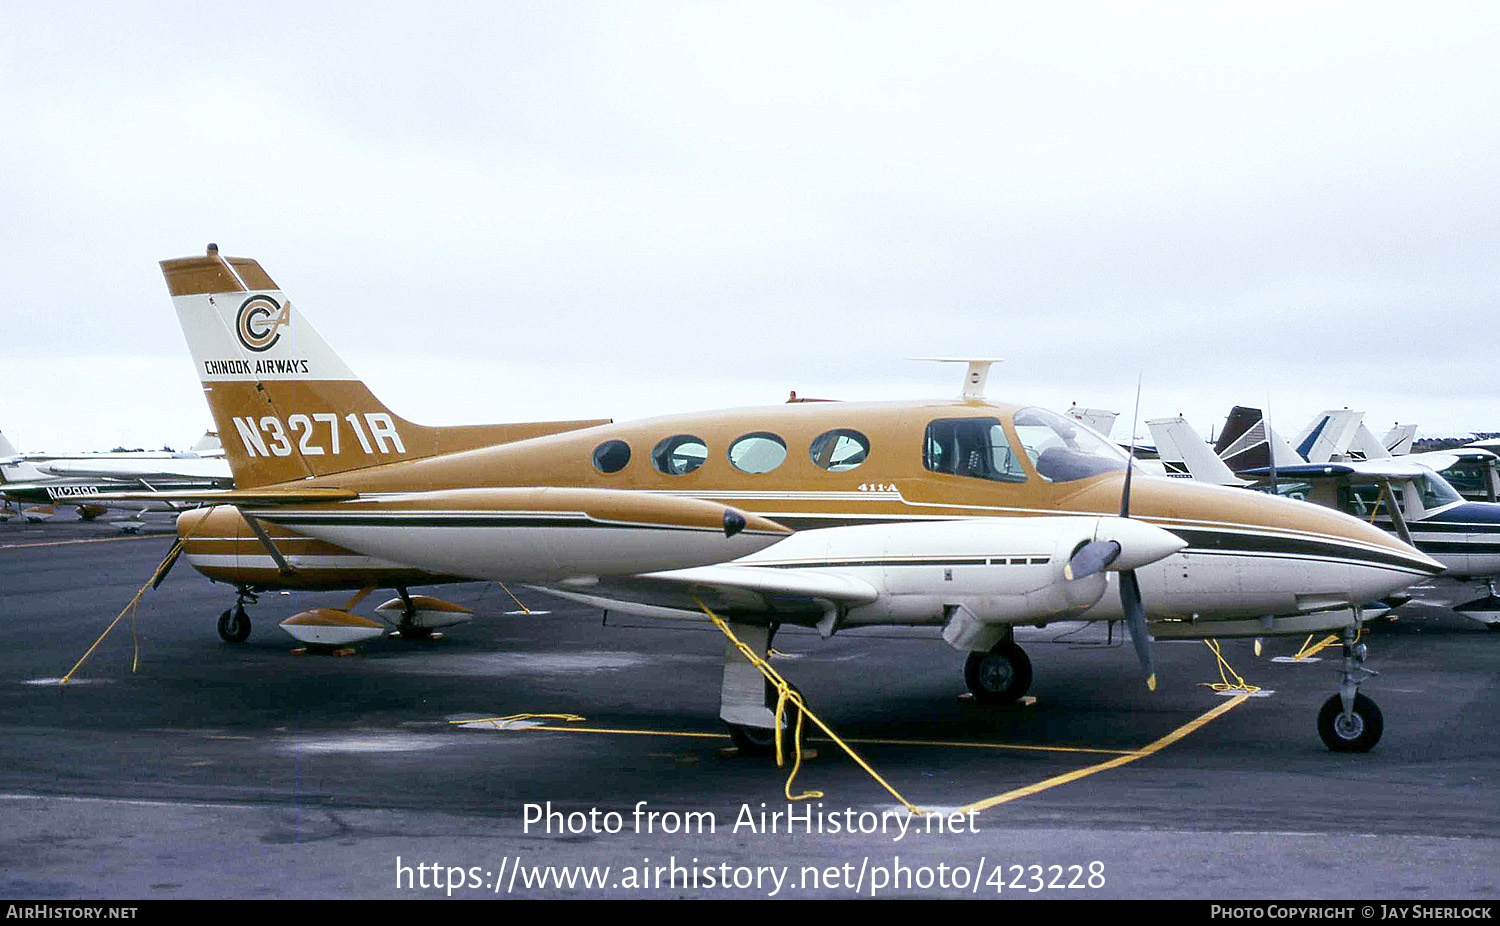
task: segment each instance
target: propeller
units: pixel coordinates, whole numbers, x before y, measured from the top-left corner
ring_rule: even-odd
[[[1156,678],[1152,646],[1137,578],[1133,568],[1120,571],[1119,582],[1122,608],[1134,647],[1146,676],[1147,688],[1153,692],[1156,688]],[[1138,383],[1130,452],[1123,484],[1120,513],[1122,519],[1129,519],[1131,483],[1134,467],[1135,432],[1134,422],[1138,422],[1141,383],[1138,378]]]

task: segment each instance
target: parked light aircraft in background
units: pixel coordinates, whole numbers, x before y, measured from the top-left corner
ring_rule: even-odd
[[[1075,402],[1066,412],[1069,416],[1085,424],[1103,436],[1108,437],[1117,418],[1119,413],[1111,410],[1078,407]]]
[[[0,497],[31,506],[22,510],[29,521],[37,522],[54,516],[58,506],[74,506],[83,519],[93,519],[112,507],[132,511],[180,511],[184,504],[148,498],[83,501],[102,492],[139,488],[149,492],[164,489],[211,489],[232,486],[232,475],[216,433],[208,432],[188,451],[118,451],[63,454],[21,453],[0,433]]]
[[[1326,442],[1320,438],[1336,431],[1352,439],[1362,425],[1360,412],[1325,412],[1321,421],[1333,427],[1317,428],[1318,419],[1302,433],[1299,444],[1323,459],[1306,462],[1261,419],[1257,410],[1236,406],[1225,426],[1231,458],[1242,461],[1265,454],[1267,445],[1275,452],[1274,480],[1270,465],[1240,466],[1235,474],[1217,457],[1204,458],[1196,449],[1208,447],[1180,417],[1152,423],[1170,434],[1167,439],[1192,451],[1186,464],[1194,477],[1221,484],[1248,484],[1239,477],[1251,477],[1259,487],[1349,513],[1389,531],[1444,564],[1444,577],[1461,582],[1478,579],[1489,593],[1452,608],[1500,631],[1500,599],[1495,595],[1494,582],[1500,575],[1500,503],[1466,501],[1440,474],[1455,464],[1460,454],[1445,451],[1356,459],[1348,459],[1346,440]],[[1466,449],[1470,457],[1485,451]]]
[[[163,271],[238,486],[213,498],[223,504],[178,518],[186,558],[202,573],[240,589],[241,604],[221,617],[220,632],[233,639],[248,631],[242,604],[263,588],[395,587],[402,626],[417,629],[432,599],[410,599],[407,587],[449,579],[506,579],[615,612],[701,621],[711,609],[762,657],[782,624],[811,626],[826,637],[846,628],[885,624],[928,626],[968,657],[965,678],[978,701],[1014,701],[1031,683],[1030,661],[1013,640],[1013,627],[1076,619],[1126,622],[1147,680],[1154,682],[1151,635],[1176,639],[1340,631],[1346,644],[1340,690],[1319,713],[1319,732],[1333,750],[1368,750],[1381,735],[1380,710],[1357,689],[1368,673],[1355,637],[1360,605],[1438,572],[1442,566],[1388,534],[1349,516],[1284,499],[1136,474],[1118,447],[1073,419],[1035,407],[986,401],[980,393],[987,363],[970,363],[963,396],[950,400],[871,403],[818,402],[723,410],[618,424],[599,420],[430,429],[403,420],[374,398],[254,260],[222,257],[211,244],[207,255],[163,262]],[[741,745],[766,745],[777,726],[766,687],[748,659],[727,646],[719,713]],[[380,625],[340,610],[318,608],[282,625],[300,639],[323,643],[380,634]]]
[[[1291,443],[1296,453],[1310,463],[1359,461],[1400,457],[1420,463],[1435,470],[1467,500],[1495,502],[1500,499],[1500,457],[1477,442],[1464,447],[1454,447],[1422,454],[1411,454],[1416,425],[1396,425],[1382,438],[1377,438],[1363,423],[1364,412],[1345,409],[1325,411],[1314,417]]]

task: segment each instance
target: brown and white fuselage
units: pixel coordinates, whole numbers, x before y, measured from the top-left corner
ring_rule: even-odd
[[[431,429],[404,420],[373,397],[254,260],[221,257],[213,246],[207,255],[164,262],[162,267],[237,484],[219,505],[178,519],[187,558],[204,574],[243,589],[397,587],[472,578],[516,581],[615,611],[695,619],[710,609],[743,627],[816,626],[825,634],[858,624],[932,625],[972,659],[1010,646],[1010,627],[1065,619],[1120,620],[1129,579],[1157,635],[1204,637],[1308,632],[1357,624],[1359,606],[1440,571],[1437,563],[1381,530],[1335,511],[1271,496],[1132,473],[1126,498],[1128,458],[1079,422],[1033,407],[987,401],[973,394],[950,400],[877,403],[795,402],[614,423],[604,419]],[[766,726],[758,681],[726,667],[723,717],[733,725]]]

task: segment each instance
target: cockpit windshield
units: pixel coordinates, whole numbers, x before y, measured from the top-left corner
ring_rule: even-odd
[[[1029,407],[1016,412],[1013,419],[1016,434],[1039,476],[1050,482],[1069,482],[1109,472],[1123,472],[1128,464],[1128,457],[1122,450],[1090,429],[1071,419],[1041,408]]]
[[[1453,486],[1441,476],[1435,473],[1426,473],[1416,479],[1416,486],[1420,493],[1423,510],[1430,511],[1456,502],[1460,502],[1464,499]]]

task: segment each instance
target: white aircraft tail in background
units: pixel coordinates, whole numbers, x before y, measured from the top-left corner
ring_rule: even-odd
[[[1417,424],[1396,424],[1384,435],[1381,441],[1391,455],[1398,456],[1408,454],[1412,451],[1412,446],[1417,430]]]
[[[1146,422],[1156,444],[1157,452],[1169,476],[1185,476],[1202,481],[1229,486],[1244,486],[1250,483],[1235,476],[1227,465],[1180,415],[1169,418],[1153,419]]]
[[[1361,426],[1364,412],[1345,409],[1327,410],[1314,417],[1292,441],[1293,448],[1307,463],[1322,463],[1346,459],[1357,432]]]
[[[1273,456],[1276,467],[1291,466],[1307,462],[1283,438],[1267,425],[1260,409],[1235,405],[1227,418],[1218,440],[1214,446],[1214,451],[1233,472],[1269,467]]]
[[[1108,436],[1119,413],[1114,411],[1090,408],[1082,408],[1075,404],[1068,409],[1069,416],[1083,423],[1104,436]]]

